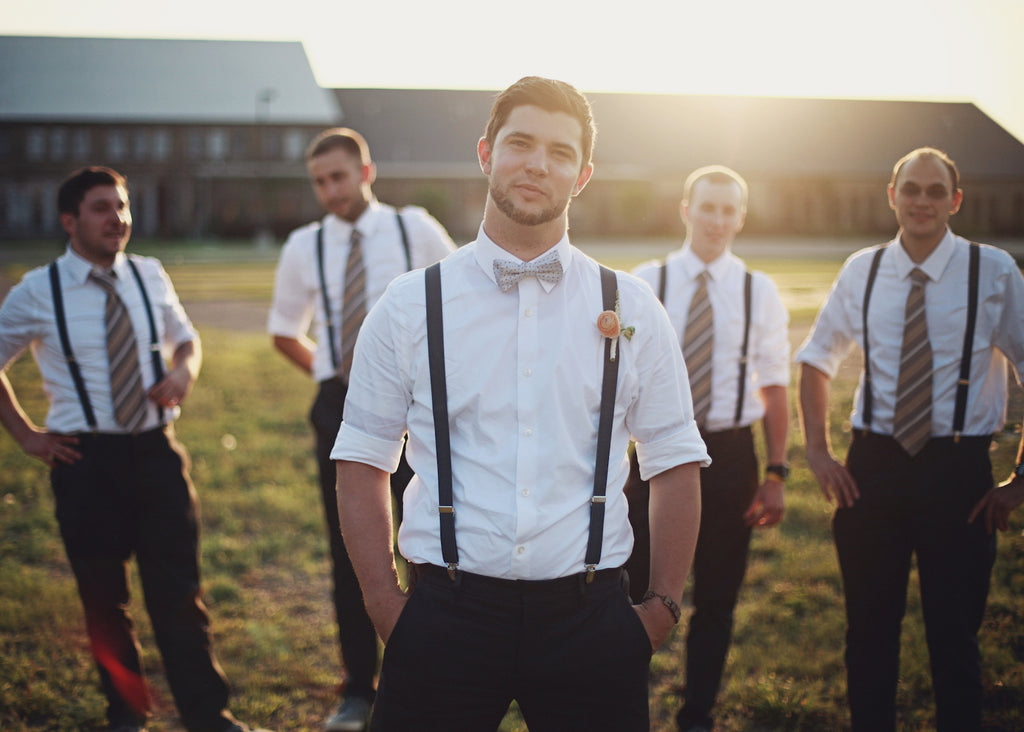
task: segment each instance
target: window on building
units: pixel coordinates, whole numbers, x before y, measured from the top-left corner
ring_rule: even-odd
[[[296,129],[290,129],[286,131],[284,141],[284,156],[286,160],[292,161],[302,159],[307,142],[306,135],[302,130]]]
[[[42,160],[45,156],[46,146],[46,129],[39,127],[28,128],[26,133],[25,144],[25,153],[27,160],[36,161]]]
[[[167,129],[159,128],[152,131],[152,155],[154,160],[161,161],[165,161],[171,156],[172,148],[172,140],[170,132]]]
[[[150,138],[148,129],[144,128],[138,128],[133,131],[132,136],[132,159],[136,161],[142,161],[148,159],[150,152]]]
[[[207,135],[206,146],[207,157],[214,160],[223,160],[227,157],[229,148],[229,138],[227,132],[221,128],[216,128],[208,131]]]
[[[61,127],[57,127],[50,130],[49,151],[49,159],[53,161],[61,161],[65,160],[68,154],[68,129]]]
[[[79,162],[83,162],[91,156],[91,137],[89,129],[77,129],[72,132],[71,139],[71,144],[72,158]]]
[[[112,161],[121,161],[126,157],[128,150],[128,145],[126,135],[124,131],[120,129],[110,129],[107,134],[107,143],[106,148],[107,157]]]
[[[186,138],[186,154],[189,160],[197,160],[201,158],[203,153],[203,137],[201,131],[196,129],[188,130]]]
[[[261,129],[261,151],[263,159],[276,159],[280,156],[281,150],[281,135],[280,130],[268,128]]]

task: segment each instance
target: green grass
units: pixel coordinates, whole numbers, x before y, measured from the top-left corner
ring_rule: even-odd
[[[240,718],[280,730],[317,730],[335,702],[338,656],[327,574],[329,560],[306,415],[315,390],[310,381],[271,350],[265,334],[200,324],[206,357],[203,373],[177,427],[193,461],[192,475],[202,500],[204,591],[212,615],[216,651],[235,690],[230,706]],[[747,579],[737,611],[735,635],[720,701],[721,730],[840,730],[848,727],[843,662],[844,613],[838,570],[829,530],[830,512],[804,462],[793,406],[794,428],[789,457],[794,469],[787,496],[787,517],[780,528],[755,533]],[[104,704],[86,646],[80,607],[59,539],[45,467],[23,456],[7,434],[0,436],[0,730],[102,730]],[[1002,536],[982,639],[988,730],[1024,730],[1024,511],[1016,512],[1011,533]],[[239,261],[189,256],[163,258],[184,302],[248,299],[265,307],[272,285],[274,261],[240,257]],[[934,729],[933,703],[916,584],[912,584],[903,637],[902,668],[898,700],[900,730]],[[802,338],[840,262],[765,260],[750,263],[774,276],[793,315],[794,341]],[[652,729],[670,731],[684,672],[685,620],[651,663]],[[140,596],[132,604],[157,702],[154,731],[181,730]],[[41,423],[45,408],[35,368],[26,356],[13,365],[10,375],[29,413]],[[844,454],[849,437],[846,422],[855,363],[837,378],[832,416],[834,445]],[[1006,475],[1013,462],[1017,434],[1011,431],[1000,438],[992,455],[998,476]],[[514,708],[503,723],[502,732],[525,730]],[[625,254],[608,263],[628,269],[636,262]],[[1010,416],[1017,420],[1023,407],[1017,389]],[[8,263],[3,274],[15,277],[26,265]]]

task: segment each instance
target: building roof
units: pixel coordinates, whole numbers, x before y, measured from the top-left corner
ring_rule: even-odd
[[[341,117],[335,97],[317,84],[301,42],[86,38],[0,36],[0,121],[137,122],[244,124],[258,122],[280,124],[333,124]]]
[[[749,176],[833,177],[879,179],[905,153],[921,145],[944,149],[960,166],[964,179],[981,178],[1024,179],[1024,145],[973,104],[893,101],[601,93],[589,93],[598,129],[595,156],[599,179],[680,179],[698,166],[714,163],[727,164]],[[401,177],[428,171],[473,175],[477,171],[476,142],[483,132],[496,91],[380,89],[337,89],[335,93],[344,111],[343,123],[365,134],[382,175]]]

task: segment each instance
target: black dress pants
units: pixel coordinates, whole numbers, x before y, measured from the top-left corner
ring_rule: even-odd
[[[333,597],[342,659],[346,672],[343,693],[372,701],[374,697],[374,679],[378,665],[377,634],[365,609],[357,577],[351,563],[341,534],[337,498],[337,474],[335,462],[330,457],[342,420],[347,385],[339,377],[322,381],[310,414],[316,437],[316,455],[332,563],[333,585]],[[391,477],[392,490],[397,499],[399,521],[401,516],[402,494],[412,475],[403,451],[398,470]]]
[[[916,556],[936,707],[938,732],[967,732],[980,728],[982,691],[978,634],[984,614],[995,551],[995,536],[987,534],[982,521],[966,523],[971,508],[993,484],[989,454],[990,437],[966,437],[956,444],[952,438],[933,438],[917,456],[911,457],[889,436],[857,433],[852,441],[847,462],[861,495],[853,507],[836,509],[833,528],[843,581],[847,612],[846,663],[853,730],[879,732],[895,729],[895,697],[899,672],[900,628],[904,614],[912,555]]]
[[[742,518],[758,486],[758,468],[751,427],[702,434],[713,464],[700,470],[701,494],[701,517],[698,540],[692,570],[691,597],[694,609],[689,621],[686,645],[686,680],[683,705],[676,716],[681,729],[694,725],[711,726],[713,709],[719,690],[733,630],[734,610],[746,570],[751,532]],[[640,480],[635,457],[626,490],[635,539],[634,552],[627,564],[634,601],[638,601],[646,589],[649,574],[648,483]]]
[[[621,570],[602,570],[589,585],[579,575],[547,581],[501,580],[462,572],[454,583],[443,568],[421,566],[412,594],[388,641],[370,729],[378,732],[495,732],[513,699],[517,701],[530,732],[649,732],[648,669],[652,653],[649,638],[628,598],[625,575]]]
[[[113,725],[143,723],[151,709],[133,622],[127,608],[130,597],[127,562],[135,554],[146,604],[169,684],[184,726],[193,732],[220,732],[235,722],[226,709],[230,688],[211,650],[208,613],[200,598],[200,576],[198,560],[198,502],[188,474],[188,456],[169,427],[134,435],[78,435],[81,459],[71,464],[59,464],[50,472],[58,522],[83,605],[89,638],[108,703],[108,721]]]

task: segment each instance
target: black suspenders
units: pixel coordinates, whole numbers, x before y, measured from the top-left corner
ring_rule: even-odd
[[[450,438],[444,355],[443,323],[440,266],[439,261],[425,269],[425,277],[428,354],[437,458],[440,535],[442,555],[450,577],[455,580],[458,567],[458,553],[455,534]],[[588,544],[584,561],[587,575],[587,582],[591,581],[602,552],[606,492],[618,370],[618,360],[612,357],[612,339],[605,339],[602,391],[593,492],[591,503]],[[616,274],[611,270],[601,265],[602,298],[604,310],[614,310],[617,287]]]
[[[968,309],[954,412],[953,431],[954,441],[959,442],[965,423],[967,399],[970,383],[970,371],[977,314],[980,261],[980,246],[971,241],[969,251],[968,296]],[[868,333],[868,308],[881,257],[887,247],[881,245],[873,256],[865,291],[862,312],[864,365],[863,412],[864,432],[870,429],[872,418],[872,385],[870,367],[870,355]]]
[[[318,273],[326,325],[327,341],[330,351],[332,365],[336,373],[339,367],[338,356],[334,347],[334,326],[331,314],[330,304],[327,291],[324,261],[323,226],[318,227],[316,241],[317,253]],[[412,270],[412,266],[410,246],[405,225],[401,214],[396,210],[396,218],[399,228],[405,256],[407,272]]]
[[[97,428],[97,421],[81,373],[79,365],[73,353],[68,334],[65,310],[57,262],[53,261],[49,267],[49,274],[57,328],[63,352],[70,372],[88,425],[94,432]],[[130,255],[127,260],[140,291],[146,311],[150,332],[150,350],[155,381],[159,383],[164,377],[164,366],[150,299],[134,259]],[[162,407],[158,407],[159,421],[164,422],[164,412]]]
[[[739,386],[734,416],[734,425],[738,426],[741,420],[745,394],[746,380],[751,322],[752,300],[752,274],[746,270],[744,284],[744,332],[739,361]],[[660,264],[658,297],[664,306],[667,290],[667,262]]]

